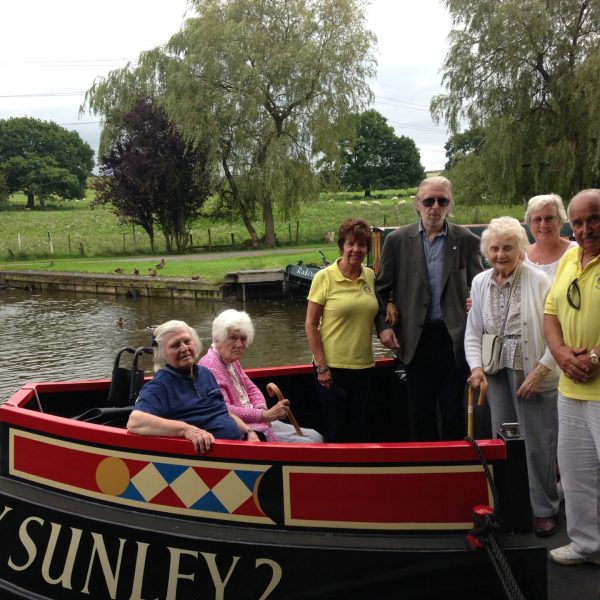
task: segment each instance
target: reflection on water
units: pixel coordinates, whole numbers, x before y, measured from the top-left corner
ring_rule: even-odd
[[[125,346],[149,345],[151,327],[172,318],[184,320],[196,329],[203,340],[205,348],[210,344],[212,319],[222,310],[229,307],[247,311],[253,319],[256,331],[254,343],[247,350],[244,360],[245,367],[309,363],[310,355],[304,332],[305,305],[283,302],[242,302],[200,301],[138,298],[132,299],[69,293],[35,294],[20,290],[0,290],[0,333],[2,337],[0,356],[0,399],[4,399],[27,381],[56,381],[60,380],[110,378],[115,352]],[[377,357],[387,354],[374,338]]]

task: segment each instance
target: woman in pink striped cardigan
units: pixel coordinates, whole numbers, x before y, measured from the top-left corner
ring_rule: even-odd
[[[212,345],[199,362],[212,372],[222,392],[231,413],[244,421],[252,430],[263,434],[267,441],[322,443],[324,438],[314,429],[302,429],[303,436],[297,435],[293,426],[280,420],[286,418],[290,401],[285,399],[268,408],[265,398],[258,388],[243,371],[240,362],[248,346],[252,343],[254,336],[254,329],[251,319],[246,312],[229,309],[220,313],[214,320],[212,326]]]

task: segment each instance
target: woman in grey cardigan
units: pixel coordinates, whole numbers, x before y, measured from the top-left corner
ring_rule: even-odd
[[[559,499],[557,492],[555,461],[557,442],[557,386],[559,370],[543,338],[543,311],[545,298],[550,288],[550,281],[546,274],[523,263],[528,244],[526,233],[518,221],[511,217],[502,217],[492,220],[482,236],[481,248],[492,268],[476,276],[473,281],[471,291],[472,306],[468,316],[465,337],[465,353],[471,372],[468,382],[474,388],[487,384],[493,431],[497,432],[503,422],[519,422],[526,447],[531,504],[535,518],[535,533],[541,537],[555,534]],[[494,374],[485,374],[482,367],[482,338],[484,333],[503,335],[504,341],[500,361],[500,370]]]

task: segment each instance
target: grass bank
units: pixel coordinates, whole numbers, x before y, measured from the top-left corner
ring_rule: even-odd
[[[126,275],[149,276],[150,269],[156,271],[156,278],[165,277],[199,278],[214,283],[222,283],[225,274],[242,270],[269,269],[284,268],[287,264],[296,263],[301,260],[305,263],[321,264],[321,255],[312,248],[298,249],[291,254],[278,254],[271,252],[257,256],[251,256],[220,258],[212,258],[210,254],[204,255],[199,260],[192,257],[165,257],[164,267],[156,269],[156,260],[142,257],[135,257],[100,259],[84,259],[76,260],[62,259],[0,262],[0,270],[29,270],[44,271],[111,274],[116,272]],[[336,245],[332,244],[321,249],[329,260],[334,260],[339,254]]]
[[[91,190],[86,199],[81,201],[48,202],[46,210],[25,210],[25,197],[17,194],[11,198],[7,207],[0,211],[0,261],[10,263],[46,259],[55,266],[60,260],[67,259],[74,261],[91,258],[124,257],[164,254],[165,248],[161,235],[156,236],[157,244],[155,253],[151,250],[147,236],[141,228],[120,224],[117,217],[106,207],[92,206],[93,194]],[[287,218],[276,214],[275,230],[280,247],[323,246],[325,233],[337,230],[341,222],[349,217],[362,217],[372,225],[401,225],[415,220],[410,194],[415,190],[386,190],[374,193],[371,199],[365,199],[360,192],[323,193],[317,201],[300,205],[297,215]],[[240,220],[219,212],[213,202],[207,202],[201,217],[193,223],[191,230],[193,245],[201,248],[206,246],[244,248],[248,235]],[[522,219],[524,210],[519,206],[492,206],[468,207],[458,205],[453,220],[459,223],[488,222],[491,217],[507,214]],[[265,232],[261,221],[255,221],[254,225],[260,236]]]

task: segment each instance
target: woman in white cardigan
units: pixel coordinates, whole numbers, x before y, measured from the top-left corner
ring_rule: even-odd
[[[475,389],[487,383],[493,431],[497,432],[503,422],[519,422],[526,449],[531,503],[535,519],[534,530],[539,537],[555,534],[559,499],[557,492],[555,462],[558,426],[557,419],[557,386],[559,370],[543,338],[543,311],[545,298],[551,285],[548,275],[522,263],[529,244],[525,231],[517,219],[510,217],[501,217],[492,220],[482,235],[481,248],[492,268],[477,275],[472,282],[471,294],[472,306],[468,316],[465,338],[465,353],[471,372],[468,382]],[[500,360],[500,370],[495,374],[485,374],[482,368],[482,337],[484,333],[503,334],[504,342]]]

